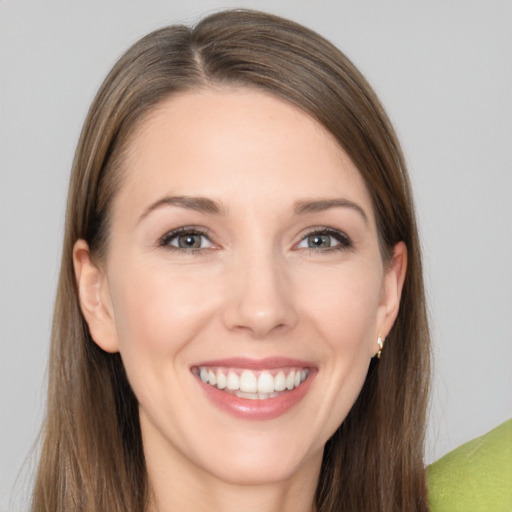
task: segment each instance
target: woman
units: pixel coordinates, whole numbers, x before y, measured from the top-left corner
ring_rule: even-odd
[[[71,177],[62,265],[53,327],[48,412],[32,510],[240,510],[428,510],[422,452],[429,362],[429,343],[418,240],[408,179],[399,145],[383,109],[365,79],[341,53],[317,34],[286,20],[253,11],[227,11],[207,17],[192,29],[176,25],[153,32],[134,45],[115,65],[94,100],[81,135]]]

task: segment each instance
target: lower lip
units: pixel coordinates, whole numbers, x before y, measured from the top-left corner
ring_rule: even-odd
[[[285,392],[275,397],[262,400],[254,400],[241,398],[235,395],[220,390],[197,379],[209,400],[218,408],[236,417],[249,420],[268,420],[276,418],[283,415],[299,403],[305,396],[308,392],[316,372],[314,372],[310,369],[307,379],[296,388],[290,391]]]

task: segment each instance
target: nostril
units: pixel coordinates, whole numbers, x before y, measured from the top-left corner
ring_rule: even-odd
[[[282,323],[276,324],[270,323],[266,324],[260,321],[256,322],[248,322],[243,325],[236,325],[231,329],[243,332],[247,332],[253,337],[258,338],[262,338],[272,333],[280,332],[286,330],[286,324]]]
[[[293,326],[295,322],[295,316],[292,311],[288,311],[283,308],[270,310],[251,310],[240,306],[237,308],[233,307],[225,313],[225,324],[228,329],[248,332],[253,336],[259,338],[267,336],[272,333],[283,331]]]

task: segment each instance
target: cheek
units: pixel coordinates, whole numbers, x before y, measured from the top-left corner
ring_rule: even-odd
[[[131,356],[144,358],[157,357],[164,355],[175,357],[208,319],[212,308],[212,294],[207,292],[201,280],[192,275],[171,273],[160,268],[140,266],[130,273],[130,280],[120,275],[112,288],[112,297],[120,350],[124,358]]]
[[[212,290],[205,290],[204,280],[198,274],[194,277],[185,272],[170,272],[168,268],[156,265],[131,265],[130,279],[124,278],[120,268],[112,282],[111,292],[120,352],[130,384],[142,408],[155,425],[165,425],[170,432],[178,428],[172,420],[172,415],[163,411],[184,410],[191,399],[188,395],[190,374],[188,368],[187,352],[191,344],[206,324],[210,323],[215,307]]]
[[[330,279],[323,282],[330,283],[322,289],[310,282],[309,293],[302,293],[304,306],[303,317],[308,319],[319,339],[315,349],[320,352],[323,363],[319,382],[324,397],[330,398],[319,403],[318,418],[323,418],[324,424],[319,427],[330,436],[344,420],[358,396],[366,378],[371,357],[374,351],[376,325],[379,305],[381,280],[377,274],[369,268],[363,267],[352,272],[331,272]]]
[[[372,266],[361,266],[354,269],[345,269],[338,271],[332,271],[321,280],[313,279],[305,283],[300,294],[305,316],[310,318],[321,332],[331,351],[343,351],[347,354],[364,348],[366,342],[373,338],[380,298],[381,282],[381,276],[377,274]]]

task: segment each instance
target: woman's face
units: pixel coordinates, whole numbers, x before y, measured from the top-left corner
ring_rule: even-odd
[[[119,351],[138,402],[146,457],[149,467],[170,465],[183,471],[237,483],[275,482],[305,471],[318,472],[324,444],[345,418],[362,387],[380,333],[387,334],[396,315],[405,266],[405,249],[399,244],[389,266],[382,263],[371,200],[358,170],[327,131],[311,118],[278,98],[248,89],[216,89],[183,93],[161,104],[137,131],[127,153],[120,190],[114,201],[107,255],[99,268],[92,265],[84,242],[75,246],[75,262],[84,312],[94,340],[108,352]]]

